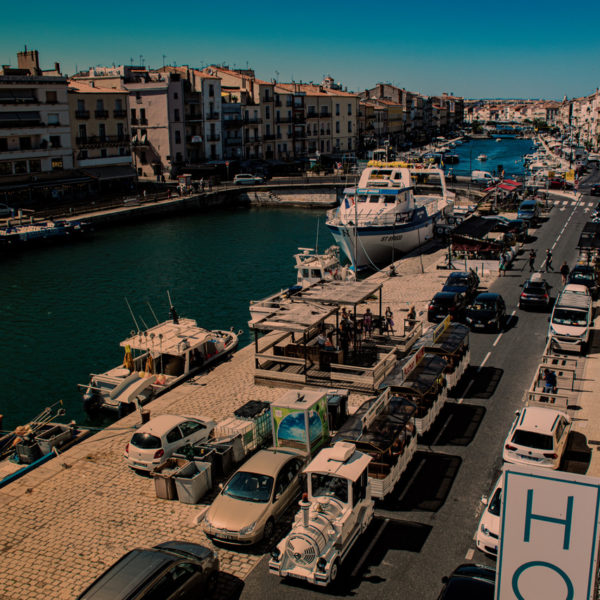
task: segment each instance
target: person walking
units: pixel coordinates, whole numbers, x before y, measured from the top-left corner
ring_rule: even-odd
[[[530,272],[533,272],[535,269],[535,265],[536,253],[535,249],[531,249],[530,253],[529,254],[529,262]]]
[[[499,258],[499,270],[498,275],[500,276],[504,276],[505,269],[506,265],[506,258],[504,253],[502,253]]]
[[[547,249],[546,252],[545,270],[546,272],[551,271],[553,271],[552,262],[552,253],[551,249]]]
[[[370,337],[372,332],[373,316],[369,308],[367,308],[365,314],[363,318],[363,325],[365,337]]]
[[[390,307],[388,306],[385,311],[385,317],[386,331],[391,333],[394,334],[394,330],[393,328],[394,324],[393,319],[393,312],[392,312]]]
[[[564,261],[560,268],[560,274],[561,272],[563,286],[566,284],[570,270],[566,261]]]

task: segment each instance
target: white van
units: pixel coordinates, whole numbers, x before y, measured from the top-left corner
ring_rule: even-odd
[[[494,177],[490,172],[486,171],[477,170],[473,170],[471,174],[471,182],[476,183],[481,183],[491,185],[496,183],[500,180]]]
[[[592,298],[588,295],[565,289],[558,298],[555,304],[550,321],[548,336],[551,342],[551,347],[561,350],[585,353],[589,340],[592,323]]]

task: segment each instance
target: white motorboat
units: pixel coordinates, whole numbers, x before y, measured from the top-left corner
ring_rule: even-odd
[[[328,212],[327,225],[337,243],[357,268],[376,265],[388,264],[432,238],[435,224],[443,218],[446,207],[453,203],[454,195],[447,189],[443,170],[419,165],[410,166],[406,163],[389,163],[385,165],[367,167],[362,173],[356,188],[346,188],[340,206]],[[420,195],[415,194],[415,184],[432,183],[432,179],[439,179],[440,193]]]
[[[482,162],[487,160],[487,158],[488,158],[486,154],[480,154],[477,158],[477,160]]]
[[[87,410],[108,409],[125,415],[136,407],[169,390],[196,374],[211,363],[234,350],[238,343],[238,335],[232,331],[218,330],[209,330],[198,326],[195,320],[178,316],[173,306],[170,307],[171,319],[144,330],[139,330],[120,343],[125,353],[124,359],[122,364],[103,373],[92,374],[89,384],[79,384],[84,390],[84,406]]]

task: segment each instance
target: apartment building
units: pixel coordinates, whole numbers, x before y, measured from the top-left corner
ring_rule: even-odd
[[[18,206],[46,198],[54,200],[71,191],[71,185],[77,184],[78,174],[73,173],[73,156],[70,131],[69,108],[67,97],[67,78],[61,75],[58,63],[54,64],[54,69],[47,71],[40,70],[38,52],[26,50],[17,54],[18,68],[3,66],[0,72],[0,193],[6,202]]]
[[[132,166],[131,139],[128,122],[128,94],[127,90],[98,88],[93,80],[89,82],[79,81],[70,83],[68,87],[68,95],[71,129],[71,140],[74,153],[74,165],[96,179],[101,185],[100,190],[129,189],[135,178],[136,174]]]

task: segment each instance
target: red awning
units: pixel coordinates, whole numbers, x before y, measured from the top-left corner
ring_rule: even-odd
[[[503,190],[509,191],[513,191],[521,184],[516,185],[512,185],[502,182],[504,183],[500,183],[498,187]]]
[[[514,180],[506,179],[505,179],[501,182],[515,187],[520,187],[522,184]]]

